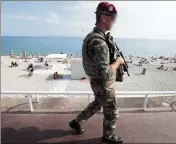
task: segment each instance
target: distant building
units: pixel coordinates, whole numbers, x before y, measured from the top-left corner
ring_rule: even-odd
[[[71,79],[75,80],[79,80],[83,78],[88,78],[88,77],[85,73],[82,63],[82,58],[72,58],[71,61]]]

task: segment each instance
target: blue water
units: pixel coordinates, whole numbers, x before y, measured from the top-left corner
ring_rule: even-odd
[[[14,53],[20,53],[24,50],[29,54],[40,53],[44,55],[55,53],[59,53],[61,52],[76,55],[81,55],[81,49],[83,38],[79,37],[31,37],[7,36],[3,36],[1,40],[2,40],[2,44],[1,53],[6,54],[8,54],[11,49],[13,49]],[[174,54],[176,54],[176,40],[161,40],[141,39],[135,39],[117,38],[119,39],[115,39],[119,47],[124,53],[124,55],[128,55],[132,54],[133,55],[144,56],[148,56],[157,55],[157,56],[161,55],[166,56],[170,56]]]

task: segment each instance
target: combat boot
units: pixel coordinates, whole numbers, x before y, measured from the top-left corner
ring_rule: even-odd
[[[123,139],[120,137],[115,136],[117,135],[111,135],[109,136],[104,136],[102,137],[102,141],[110,144],[118,144],[123,143]]]
[[[82,126],[74,119],[74,121],[73,119],[70,123],[69,121],[69,126],[73,129],[74,129],[77,134],[81,134],[84,133],[84,129],[80,127]]]

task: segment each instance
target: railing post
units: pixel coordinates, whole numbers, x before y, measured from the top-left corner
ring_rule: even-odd
[[[35,93],[36,97],[36,102],[39,103],[39,96],[36,94]]]
[[[145,97],[144,102],[143,109],[145,112],[146,106],[147,108],[148,98],[148,94],[146,94]]]
[[[28,97],[29,103],[30,111],[33,112],[33,107],[31,97],[32,99],[31,94],[29,94]]]

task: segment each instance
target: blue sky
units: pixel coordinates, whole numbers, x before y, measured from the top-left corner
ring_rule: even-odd
[[[74,5],[74,2],[47,2],[43,1],[33,2],[28,2],[16,1],[14,2],[3,2],[2,5],[2,34],[5,35],[69,35],[69,33],[64,31],[64,29],[67,31],[69,23],[67,25],[66,21],[71,22],[70,11],[68,10],[64,10],[64,8],[68,5]]]
[[[95,16],[94,12],[99,2],[97,1],[57,1],[59,2],[54,1],[48,2],[50,1],[29,1],[25,2],[21,1],[5,1],[2,2],[1,25],[2,35],[16,36],[85,36],[94,26],[95,20]],[[159,1],[155,2],[147,1],[135,1],[128,2],[124,1],[113,1],[112,3],[117,7],[118,13],[118,19],[116,24],[112,30],[112,34],[116,37],[139,38],[163,38],[176,39],[176,21],[175,17],[176,13],[176,2]]]

